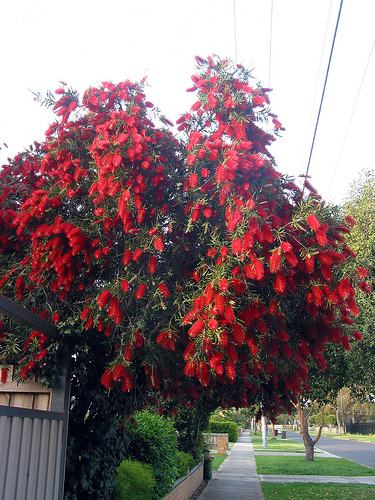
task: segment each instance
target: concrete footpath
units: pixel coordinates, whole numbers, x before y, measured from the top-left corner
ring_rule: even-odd
[[[259,476],[256,471],[255,457],[253,445],[251,441],[249,430],[245,430],[242,435],[233,446],[228,456],[218,470],[213,472],[213,476],[200,496],[198,500],[265,500],[261,488]]]

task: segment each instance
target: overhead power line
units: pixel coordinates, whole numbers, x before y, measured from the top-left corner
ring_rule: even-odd
[[[319,109],[314,132],[309,158],[305,176],[307,177],[311,161],[312,154],[314,147],[317,129],[318,128],[321,111],[325,93],[331,62],[337,33],[340,19],[343,2],[343,0],[341,0],[335,29],[332,43],[331,48],[329,60],[326,73],[324,85],[321,98]]]
[[[349,121],[344,137],[339,154],[330,182],[327,193],[327,198],[330,191],[341,157],[347,137],[351,124],[361,91],[369,65],[375,45],[375,41],[374,39],[370,52],[361,81],[354,104]]]

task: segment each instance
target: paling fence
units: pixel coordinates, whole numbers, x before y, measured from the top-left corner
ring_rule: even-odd
[[[33,380],[17,384],[11,375],[9,381],[0,385],[0,500],[61,500],[63,496],[68,419],[70,379],[69,375],[69,358],[67,350],[66,355],[61,365],[60,374],[57,378],[57,383],[53,390],[45,390],[37,381]]]

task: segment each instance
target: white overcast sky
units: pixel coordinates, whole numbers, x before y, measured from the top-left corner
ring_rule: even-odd
[[[97,86],[103,81],[119,82],[126,79],[137,81],[147,75],[148,97],[172,122],[188,110],[195,98],[184,90],[191,85],[190,77],[195,71],[194,55],[205,57],[216,52],[221,58],[235,59],[235,25],[237,41],[237,62],[253,69],[253,77],[275,90],[270,94],[272,110],[287,129],[271,148],[280,172],[294,176],[305,173],[331,46],[341,0],[118,0],[3,0],[0,4],[0,146],[0,165],[36,140],[42,140],[44,132],[53,120],[52,112],[40,107],[34,100],[30,90],[44,92],[58,88],[61,79],[82,94],[88,86]],[[375,48],[370,58],[375,36],[375,0],[344,0],[319,127],[309,171],[311,182],[327,201],[341,202],[347,193],[351,182],[357,178],[359,170],[375,168],[375,161],[372,149],[375,137]]]

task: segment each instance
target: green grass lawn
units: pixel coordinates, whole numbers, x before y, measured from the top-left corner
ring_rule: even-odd
[[[262,443],[262,437],[260,433],[256,435],[252,434],[251,439],[254,446],[254,450],[259,451],[259,450],[266,451],[289,452],[304,452],[305,448],[303,444],[292,440],[284,439],[283,440],[279,437],[273,440],[271,439],[267,439],[267,448],[263,448]]]
[[[334,433],[322,432],[322,436],[330,437],[340,439],[352,440],[357,441],[367,442],[371,443],[375,443],[375,435],[371,435],[351,434],[345,434],[341,435]],[[315,432],[310,432],[311,435],[315,435],[318,433],[314,431]]]
[[[375,498],[375,486],[361,485],[350,485],[293,483],[289,484],[271,483],[262,483],[261,485],[265,500],[371,500]]]
[[[217,470],[227,457],[227,455],[223,455],[211,454],[212,457],[216,457],[214,458],[216,459],[212,460],[212,468],[213,470]]]
[[[293,475],[312,475],[335,476],[375,476],[375,470],[350,461],[342,458],[339,459],[331,458],[316,457],[313,462],[305,461],[303,456],[299,457],[285,456],[272,456],[256,455],[255,457],[258,474]]]

